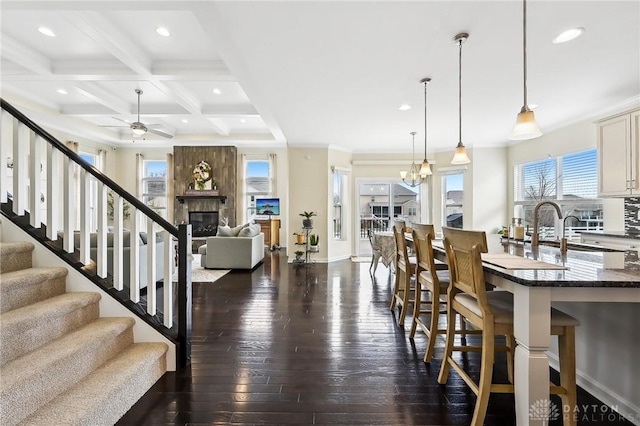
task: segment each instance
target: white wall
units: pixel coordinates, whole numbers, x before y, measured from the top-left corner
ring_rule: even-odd
[[[289,232],[286,239],[289,249],[287,254],[291,258],[295,257],[294,251],[299,249],[304,251],[304,247],[296,246],[293,232],[302,232],[302,223],[303,217],[299,216],[303,211],[311,211],[316,212],[317,216],[313,218],[313,233],[317,234],[326,240],[328,233],[328,205],[329,189],[327,184],[330,171],[327,148],[289,148],[289,174],[288,178],[289,196],[289,205],[284,207],[288,211],[289,223],[288,227]],[[327,261],[328,256],[327,245],[320,245],[320,252],[311,255],[314,261]]]

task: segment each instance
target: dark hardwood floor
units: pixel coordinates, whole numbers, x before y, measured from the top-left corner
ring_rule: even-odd
[[[408,338],[410,323],[409,316],[404,328],[397,325],[398,311],[389,311],[390,289],[388,270],[380,265],[374,280],[368,273],[369,264],[346,261],[297,267],[286,263],[285,252],[267,252],[264,264],[250,272],[233,271],[214,283],[195,283],[193,302],[193,341],[192,364],[188,369],[164,375],[120,421],[118,425],[195,424],[228,424],[457,425],[469,424],[476,397],[453,371],[446,386],[438,385],[437,381],[444,341],[439,338],[434,359],[429,365],[422,362],[427,338],[419,332],[414,341]],[[491,395],[486,425],[514,425],[513,395]],[[584,413],[579,424],[630,424],[620,420]],[[507,378],[504,357],[497,356],[495,378]],[[579,390],[579,404],[601,404],[586,393]],[[472,353],[465,360],[469,369],[478,371],[478,357]]]

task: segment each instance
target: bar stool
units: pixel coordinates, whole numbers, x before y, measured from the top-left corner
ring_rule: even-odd
[[[418,327],[427,335],[428,342],[424,357],[424,362],[430,362],[433,355],[437,334],[446,334],[446,328],[438,328],[440,316],[447,313],[441,309],[446,307],[446,301],[441,300],[446,294],[449,283],[449,272],[445,270],[437,270],[433,252],[432,241],[435,235],[434,225],[414,224],[412,233],[414,248],[416,255],[416,277],[413,318],[409,337],[413,338]],[[423,292],[427,292],[428,299],[423,301]],[[426,315],[429,317],[429,321],[421,319]]]
[[[447,328],[445,352],[438,379],[439,384],[445,384],[452,366],[476,395],[477,399],[471,425],[483,425],[490,393],[514,393],[513,384],[493,384],[492,377],[496,349],[495,336],[501,334],[507,336],[507,341],[513,341],[513,300],[510,294],[503,291],[487,292],[481,257],[481,246],[477,243],[470,248],[453,244],[445,237],[444,245],[446,250],[450,269],[450,284],[447,296],[447,320],[449,325],[454,320],[457,313],[477,329],[482,331],[481,364],[478,384],[474,381],[454,358],[451,353],[459,348],[453,347],[454,333],[451,327]],[[550,386],[550,393],[560,394],[563,402],[573,410],[577,403],[575,364],[575,327],[580,324],[576,319],[552,307],[551,318],[551,334],[559,336],[560,379],[560,386]],[[565,418],[565,425],[575,425],[573,416]],[[514,344],[506,346],[509,351],[508,358],[512,360]]]
[[[390,310],[393,311],[398,304],[401,308],[398,320],[398,325],[404,325],[405,318],[410,304],[414,303],[414,300],[410,298],[411,292],[411,281],[416,269],[416,262],[415,258],[409,258],[405,236],[405,227],[395,222],[393,228],[394,236],[396,244],[395,275],[394,287],[391,299]]]

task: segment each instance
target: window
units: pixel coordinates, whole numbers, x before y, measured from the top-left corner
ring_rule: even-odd
[[[343,225],[345,222],[345,210],[344,208],[347,197],[346,193],[347,187],[347,180],[348,176],[345,171],[340,171],[335,168],[333,170],[333,235],[335,240],[345,240],[346,236],[343,229]]]
[[[245,162],[245,187],[246,205],[248,208],[249,213],[247,219],[249,219],[255,214],[256,198],[269,197],[273,195],[271,192],[271,172],[270,161],[266,159],[259,159],[251,160],[247,159]]]
[[[462,229],[463,227],[463,182],[464,174],[460,172],[449,174],[442,176],[443,212],[442,225],[444,226]]]
[[[163,160],[145,160],[144,163],[142,185],[142,202],[164,218],[167,218],[167,162]]]
[[[602,230],[603,224],[603,206],[597,195],[597,150],[593,149],[537,161],[516,165],[514,169],[514,197],[516,206],[521,206],[521,215],[525,220],[525,225],[533,226],[533,210],[538,201],[549,200],[556,202],[560,205],[564,217],[571,215],[578,219],[566,220],[567,227],[566,234],[568,238],[580,236],[575,231],[582,230]],[[561,225],[554,212],[546,209],[540,211],[539,221],[541,238],[553,238],[556,229],[561,230]]]

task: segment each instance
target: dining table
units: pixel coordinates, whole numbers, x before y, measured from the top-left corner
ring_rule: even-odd
[[[396,254],[396,245],[393,231],[377,231],[372,234],[373,243],[375,247],[379,249],[381,254],[380,258],[384,266],[388,268],[394,263]]]
[[[516,417],[516,425],[547,425],[548,419],[543,415],[537,415],[541,410],[535,410],[545,403],[549,405],[549,360],[547,354],[551,341],[550,326],[551,302],[611,302],[640,303],[640,264],[637,253],[576,244],[571,244],[565,252],[554,244],[542,242],[537,248],[521,242],[515,243],[492,234],[487,236],[488,252],[482,254],[483,268],[486,281],[499,289],[511,292],[514,298],[514,334],[516,339],[514,380]],[[441,240],[435,240],[433,245],[435,258],[446,261],[446,254]]]

